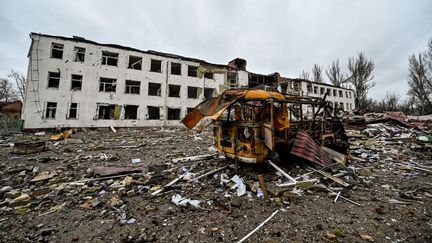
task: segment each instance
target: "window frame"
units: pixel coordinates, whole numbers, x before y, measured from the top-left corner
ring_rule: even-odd
[[[188,65],[188,75],[186,76],[191,77],[198,77],[198,66],[192,65]],[[194,69],[196,70],[193,70]]]
[[[118,66],[119,57],[119,53],[108,51],[102,51],[102,56],[101,65],[110,66]],[[115,60],[115,65],[109,64],[110,60]]]
[[[46,102],[45,111],[45,119],[49,119],[54,120],[56,117],[57,106],[57,102]],[[54,106],[53,107],[49,107],[50,104],[54,104]],[[52,110],[55,110],[53,111],[55,112],[51,113],[48,112]],[[52,118],[51,116],[48,116],[48,114],[53,114]]]
[[[148,90],[147,95],[150,96],[161,97],[162,95],[162,85],[161,83],[149,82],[148,85]],[[158,92],[155,93],[157,94],[150,94],[151,88],[150,90],[150,85],[158,85],[159,87]]]
[[[181,108],[175,107],[167,107],[166,120],[171,121],[177,121],[181,120]],[[170,117],[170,111],[173,111],[174,109],[177,113],[178,111],[178,118],[176,115],[176,118],[172,119]]]
[[[146,120],[161,120],[161,108],[158,106],[147,106],[147,113]],[[154,117],[155,118],[150,117],[150,109],[154,109],[152,108],[157,108],[158,110],[159,116],[158,118]]]
[[[124,120],[138,120],[139,118],[139,105],[125,105],[127,104],[123,105],[124,112],[123,119]],[[135,118],[126,118],[126,108],[129,107],[135,107],[136,109],[136,113]]]
[[[148,71],[152,72],[157,73],[162,73],[162,60],[156,59],[151,59],[150,62],[150,70]],[[159,62],[159,70],[153,70],[153,62]]]
[[[86,48],[75,46],[74,47],[74,62],[84,63],[85,61],[85,56]],[[83,58],[83,60],[77,60],[79,56],[79,54],[82,54]],[[81,52],[82,51],[84,52]]]
[[[170,65],[170,74],[173,75],[181,76],[182,74],[182,64],[177,62],[171,62]],[[179,73],[173,73],[173,65],[178,65],[178,67]]]
[[[79,118],[79,112],[78,114],[79,107],[79,103],[75,102],[70,102],[68,108],[67,115],[66,119],[71,120],[78,120]],[[72,109],[73,109],[75,110],[76,114],[75,112],[76,117],[72,117],[70,116],[71,112]],[[75,108],[72,108],[72,103],[73,104],[76,104],[76,107]]]
[[[77,91],[81,91],[82,89],[82,85],[83,75],[75,74],[71,74],[71,85],[70,90]],[[73,88],[73,85],[74,81],[77,82],[81,83],[80,84],[80,85],[79,89],[75,88]],[[74,79],[74,76],[79,76],[82,78],[80,79]]]
[[[128,69],[137,70],[142,70],[143,64],[143,57],[131,55],[129,55],[128,60]],[[131,58],[135,58],[138,60],[136,61],[135,62],[131,64]],[[139,68],[134,68],[133,66],[138,63],[140,63],[140,64]]]
[[[173,98],[180,98],[181,96],[181,85],[173,84],[169,84],[168,87],[168,97]],[[171,93],[171,88],[178,88],[178,95],[176,96],[172,96]]]
[[[99,79],[99,92],[111,93],[111,92],[115,93],[117,89],[116,90],[117,83],[117,79],[101,77]],[[105,90],[108,88],[106,88],[107,84],[111,84],[113,90],[109,91]],[[114,82],[108,83],[110,82],[103,82],[102,79],[106,80],[110,80]],[[101,91],[102,86],[103,84],[103,88]]]
[[[49,71],[48,73],[47,80],[47,89],[58,89],[60,88],[61,72],[53,72]],[[51,87],[50,84],[50,79],[58,79],[58,83],[57,87]],[[51,74],[58,74],[58,78],[56,77],[51,77]]]
[[[190,99],[198,99],[199,97],[199,96],[198,92],[199,88],[194,86],[187,86],[187,98]],[[196,97],[190,97],[189,92],[190,88],[192,88],[196,89]]]
[[[64,44],[63,44],[52,42],[51,45],[51,49],[50,58],[53,59],[58,59],[62,60],[63,59],[64,49]],[[56,57],[52,56],[54,55],[54,50],[57,51],[61,51],[61,57],[59,58],[60,57]],[[61,46],[61,48],[57,47],[54,46],[56,45]]]
[[[141,87],[141,81],[131,80],[125,80],[125,89],[124,93],[127,94],[140,95]],[[134,92],[131,92],[135,89],[138,88],[138,93]],[[128,84],[128,82],[135,82],[135,84]],[[137,83],[139,84],[136,84]]]

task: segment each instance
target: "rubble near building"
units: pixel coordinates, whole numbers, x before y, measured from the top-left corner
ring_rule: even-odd
[[[351,156],[340,156],[335,153],[329,153],[333,161],[322,166],[298,160],[293,160],[255,165],[228,162],[221,154],[215,153],[214,139],[209,128],[200,133],[179,127],[169,128],[119,129],[106,130],[76,129],[74,133],[48,134],[44,132],[3,135],[0,139],[1,192],[0,219],[1,238],[5,241],[100,241],[153,242],[157,241],[230,242],[292,241],[297,242],[339,241],[346,242],[395,242],[399,241],[420,242],[431,242],[432,211],[431,176],[432,171],[431,130],[426,124],[429,120],[423,118],[424,126],[409,127],[393,120],[365,124],[350,124],[345,127],[349,138]],[[15,143],[42,142],[47,147],[28,153],[16,153]]]

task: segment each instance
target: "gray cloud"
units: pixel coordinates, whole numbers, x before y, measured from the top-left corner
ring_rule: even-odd
[[[34,31],[48,34],[69,36],[76,35],[100,42],[121,44],[146,50],[150,49],[194,57],[217,63],[226,63],[237,56],[248,59],[248,69],[253,72],[264,73],[279,72],[286,77],[297,77],[302,70],[310,71],[314,63],[327,67],[337,57],[345,68],[348,57],[353,56],[361,50],[376,63],[375,80],[377,84],[370,92],[370,97],[381,98],[388,91],[394,91],[404,95],[407,90],[406,81],[409,55],[424,50],[428,39],[432,37],[432,2],[416,0],[410,1],[373,1],[345,1],[341,0],[319,1],[227,1],[195,1],[189,0],[173,1],[163,0],[155,2],[145,1],[88,1],[84,0],[66,1],[10,1],[3,3],[3,12],[0,18],[0,29],[2,36],[0,43],[0,77],[5,77],[12,67],[25,72],[27,67],[26,55],[30,44],[28,33]]]

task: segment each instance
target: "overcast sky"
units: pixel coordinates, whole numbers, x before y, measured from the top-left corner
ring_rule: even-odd
[[[30,45],[29,32],[68,36],[76,35],[99,42],[125,45],[144,50],[154,50],[203,59],[210,62],[225,64],[236,57],[244,58],[248,61],[247,68],[251,72],[268,74],[274,72],[278,72],[287,77],[298,77],[302,70],[310,71],[315,63],[325,67],[329,66],[333,60],[339,58],[345,72],[348,57],[353,56],[362,51],[375,62],[375,79],[376,85],[368,94],[374,98],[381,98],[387,91],[400,93],[403,97],[407,92],[408,56],[426,49],[427,40],[432,38],[432,1],[428,0],[383,1],[373,0],[346,1],[342,0],[254,1],[238,0],[154,1],[110,1],[106,0],[40,1],[35,0],[17,1],[2,1],[0,20],[0,77],[6,77],[12,68],[27,73],[27,52]]]

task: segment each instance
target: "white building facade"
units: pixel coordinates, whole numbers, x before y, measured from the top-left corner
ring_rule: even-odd
[[[326,92],[330,92],[326,100],[331,102],[334,107],[350,110],[355,109],[353,90],[303,80],[282,78],[277,72],[269,75],[256,74],[246,71],[246,60],[237,58],[229,62],[228,65],[214,64],[198,59],[153,51],[145,51],[118,45],[97,43],[80,37],[65,37],[31,33],[32,42],[28,55],[29,61],[26,94],[22,112],[25,129],[65,127],[124,127],[169,126],[180,125],[180,120],[193,108],[207,98],[216,96],[230,88],[247,88],[261,84],[267,86],[279,86],[280,92],[322,98]]]
[[[180,125],[179,121],[186,115],[188,111],[208,97],[216,96],[224,90],[233,87],[248,87],[248,74],[245,70],[241,70],[225,65],[212,64],[201,60],[152,51],[144,51],[122,46],[101,44],[78,37],[71,38],[31,33],[32,43],[28,55],[29,61],[26,96],[22,114],[25,129],[63,127],[118,127],[165,126]]]
[[[356,109],[355,105],[354,94],[354,90],[342,87],[337,87],[329,84],[323,83],[319,83],[307,80],[301,79],[287,79],[281,83],[285,85],[279,85],[279,90],[284,93],[285,92],[289,94],[312,97],[323,98],[327,93],[326,99],[334,109],[341,109],[345,111],[350,111]],[[311,112],[313,108],[308,107],[303,112]]]

